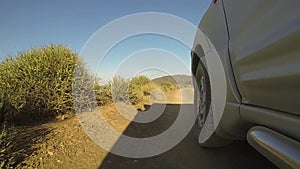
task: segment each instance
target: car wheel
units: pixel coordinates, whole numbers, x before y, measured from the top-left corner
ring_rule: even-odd
[[[199,62],[195,73],[194,80],[194,108],[196,115],[196,120],[193,128],[197,140],[201,147],[219,147],[227,145],[231,142],[218,136],[215,132],[210,130],[210,132],[204,131],[203,131],[204,125],[208,125],[205,127],[214,130],[213,123],[214,122],[208,121],[212,119],[207,117],[213,113],[209,113],[211,108],[211,89],[209,76],[206,69],[204,65],[200,60]],[[206,134],[205,139],[201,138],[200,139],[200,134],[202,138],[204,134],[205,136]],[[206,132],[207,133],[200,133],[202,132]]]

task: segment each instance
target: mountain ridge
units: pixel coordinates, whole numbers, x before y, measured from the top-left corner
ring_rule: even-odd
[[[179,86],[183,86],[192,85],[192,77],[188,75],[178,74],[176,75],[171,75],[163,76],[152,79],[152,81],[156,82],[157,83],[175,83],[181,85]]]

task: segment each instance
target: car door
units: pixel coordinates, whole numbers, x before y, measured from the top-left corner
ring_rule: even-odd
[[[300,115],[300,22],[300,1],[292,0],[249,0],[245,1],[235,0],[223,0],[223,3],[228,26],[229,36],[229,45],[230,55],[233,71],[238,88],[242,98],[242,103],[252,105],[273,109],[294,114]]]

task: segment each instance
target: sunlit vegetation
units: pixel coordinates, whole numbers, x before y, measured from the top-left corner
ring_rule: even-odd
[[[73,112],[72,88],[73,72],[75,64],[82,74],[81,79],[77,79],[77,81],[87,81],[91,78],[85,68],[84,62],[80,58],[78,54],[74,53],[67,47],[59,45],[50,45],[45,47],[34,49],[20,53],[15,57],[8,58],[0,63],[0,93],[1,121],[15,119],[26,119],[39,120],[42,118],[50,118],[60,114],[69,113]]]
[[[168,92],[179,87],[175,84],[167,83],[156,83],[145,76],[140,76],[128,79],[118,76],[113,78],[110,82],[104,85],[98,85],[99,78],[89,74],[84,62],[77,53],[72,52],[68,47],[59,45],[50,45],[39,48],[34,48],[28,51],[20,53],[15,57],[8,58],[0,63],[0,121],[38,120],[51,119],[59,115],[68,114],[74,114],[74,112],[82,112],[90,110],[98,106],[108,105],[113,102],[123,102],[135,105],[140,104],[145,96],[150,95],[152,91],[159,88],[163,91]]]

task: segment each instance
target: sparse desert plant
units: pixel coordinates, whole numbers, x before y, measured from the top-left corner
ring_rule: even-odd
[[[139,76],[132,78],[130,82],[129,87],[131,93],[136,93],[134,94],[138,97],[134,100],[135,103],[136,101],[136,103],[141,101],[144,95],[145,95],[149,94],[146,87],[151,81],[150,79],[145,76]]]
[[[116,102],[129,102],[129,84],[130,80],[122,77],[121,76],[117,76],[113,78],[111,82],[112,98],[113,101]]]
[[[101,106],[107,105],[112,102],[112,97],[111,84],[107,84],[105,85],[101,85],[103,86],[97,85],[95,87],[95,92],[97,103],[100,107]]]
[[[158,83],[158,84],[163,91],[165,92],[169,92],[175,89],[178,89],[180,87],[178,85],[174,83],[164,82],[162,83]]]
[[[50,117],[67,113],[81,112],[90,110],[96,107],[96,105],[106,105],[112,101],[119,102],[125,102],[135,104],[140,104],[143,100],[143,96],[148,95],[154,90],[159,87],[165,92],[178,88],[178,86],[170,83],[155,83],[145,76],[138,76],[130,80],[119,76],[113,78],[110,84],[99,86],[96,76],[90,75],[85,67],[84,61],[80,58],[78,54],[74,53],[67,47],[59,45],[50,45],[39,48],[34,48],[26,52],[19,53],[15,58],[10,57],[0,63],[0,121],[7,119],[24,119],[41,120]]]
[[[147,78],[148,77],[142,76],[135,77],[132,79],[127,79],[120,76],[117,76],[113,78],[113,79],[109,84],[101,86],[96,87],[96,96],[98,104],[99,105],[107,105],[105,104],[112,102],[110,101],[118,102],[122,102],[134,104],[139,104],[143,99],[143,98],[145,91],[145,86],[146,86],[152,81]]]
[[[131,82],[130,79],[127,79],[120,76],[115,76],[117,77],[114,77],[111,83],[112,99],[115,102],[123,102],[127,103],[136,104],[142,100],[142,96],[140,94],[140,90],[138,86],[136,85],[130,85]]]
[[[138,87],[132,86],[130,86],[129,89],[129,97],[130,103],[134,104],[135,105],[141,102],[143,98],[143,95],[141,91]]]
[[[61,114],[74,112],[73,103],[80,105],[84,102],[88,102],[88,98],[91,93],[89,89],[92,84],[92,76],[90,76],[85,68],[85,64],[77,54],[72,52],[69,48],[59,45],[51,45],[40,48],[32,49],[26,52],[19,53],[15,58],[9,58],[0,63],[0,94],[1,122],[5,119],[29,119],[40,120],[46,117],[52,117]],[[75,64],[77,68],[77,75],[75,81],[80,86],[82,86],[79,93],[82,96],[73,102],[72,95],[72,86]]]
[[[151,91],[157,88],[159,86],[148,78],[149,77],[143,76],[139,76],[132,78],[132,79],[130,83],[130,87],[133,88],[134,88],[140,92],[139,94],[142,96],[149,95]]]
[[[159,85],[156,83],[152,81],[151,80],[148,84],[141,86],[141,90],[142,90],[144,95],[146,96],[150,95],[153,91],[159,88]]]
[[[138,76],[131,79],[130,84],[136,86],[141,86],[139,87],[146,85],[152,81],[147,77],[142,75],[143,76]]]

